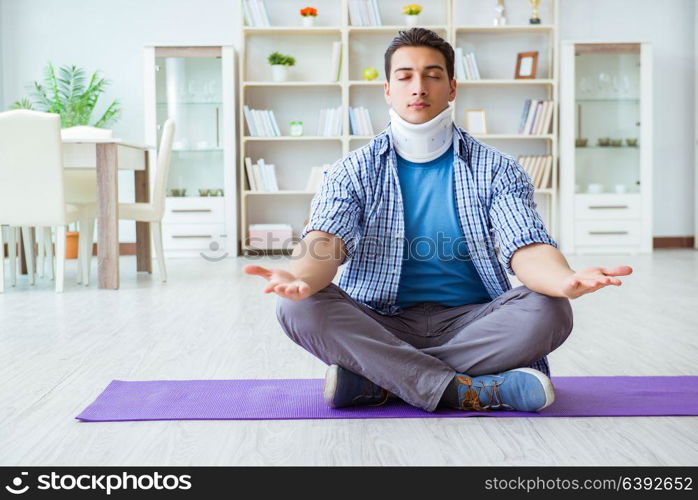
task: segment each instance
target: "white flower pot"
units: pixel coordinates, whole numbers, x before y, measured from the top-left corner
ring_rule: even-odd
[[[310,27],[314,26],[315,16],[303,16],[302,18],[302,22],[304,27]]]
[[[407,26],[418,26],[419,22],[419,15],[405,15],[405,22]]]
[[[278,64],[276,65],[271,65],[273,81],[277,82],[288,81],[288,70],[289,66]]]

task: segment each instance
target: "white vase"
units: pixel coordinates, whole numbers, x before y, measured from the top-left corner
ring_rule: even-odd
[[[405,22],[407,26],[417,26],[419,23],[419,15],[405,15]]]
[[[288,65],[277,64],[275,65],[271,65],[272,69],[272,73],[273,81],[280,82],[287,81],[288,77]]]
[[[314,26],[315,16],[303,16],[302,18],[302,22],[304,27],[310,27]]]

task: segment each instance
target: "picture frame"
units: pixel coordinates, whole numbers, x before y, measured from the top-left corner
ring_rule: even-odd
[[[538,51],[534,51],[532,52],[522,52],[517,54],[517,60],[515,74],[515,79],[536,79],[538,56]]]
[[[484,109],[465,109],[465,129],[471,134],[487,134],[486,114]]]

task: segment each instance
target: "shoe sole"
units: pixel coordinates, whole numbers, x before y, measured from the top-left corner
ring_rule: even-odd
[[[550,379],[550,378],[540,371],[532,368],[518,368],[509,371],[519,371],[531,374],[537,377],[537,378],[542,384],[544,389],[546,400],[545,404],[539,408],[533,411],[538,411],[543,409],[552,404],[555,399],[555,395],[554,388]]]
[[[333,400],[337,385],[339,365],[333,364],[328,367],[325,377],[323,385],[323,398],[330,407],[334,407]]]

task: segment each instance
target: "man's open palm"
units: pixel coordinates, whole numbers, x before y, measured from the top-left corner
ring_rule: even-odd
[[[273,292],[282,297],[294,300],[300,300],[308,297],[311,293],[310,286],[304,281],[295,277],[292,273],[281,269],[269,269],[255,265],[248,265],[243,268],[244,273],[254,275],[258,275],[266,279],[268,283],[263,292],[268,293]]]
[[[622,282],[613,276],[622,276],[631,274],[633,269],[629,266],[618,266],[614,268],[590,267],[576,272],[572,275],[568,276],[563,286],[563,293],[569,298],[573,299],[585,294],[593,292],[603,287],[610,285],[620,286]]]

